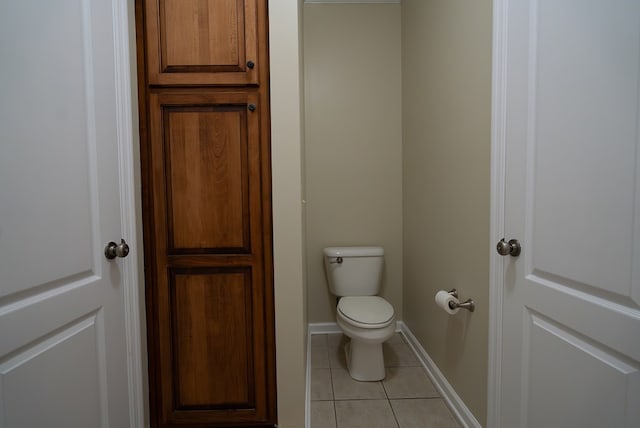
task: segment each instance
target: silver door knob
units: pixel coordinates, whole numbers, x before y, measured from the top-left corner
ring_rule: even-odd
[[[517,239],[512,239],[509,241],[507,243],[503,237],[497,244],[496,248],[498,253],[503,256],[511,255],[512,257],[516,257],[520,255],[521,251],[521,246]]]
[[[110,260],[118,257],[122,258],[126,257],[129,253],[129,247],[125,240],[121,238],[121,243],[117,244],[113,241],[108,243],[104,251],[106,258]]]

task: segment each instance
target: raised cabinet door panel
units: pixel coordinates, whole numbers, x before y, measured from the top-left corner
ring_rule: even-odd
[[[147,53],[149,85],[253,85],[258,84],[262,59],[258,57],[259,25],[264,25],[265,20],[259,20],[259,16],[266,16],[262,1],[252,0],[145,0],[145,32],[148,46]]]
[[[168,289],[168,304],[171,310],[160,324],[166,322],[167,334],[161,334],[161,357],[162,383],[161,387],[162,417],[164,426],[197,425],[214,426],[219,425],[230,426],[234,423],[253,423],[258,426],[268,420],[268,396],[265,392],[267,383],[264,367],[264,310],[258,306],[262,299],[261,284],[253,278],[253,270],[249,265],[241,268],[169,268]]]
[[[152,156],[157,225],[163,225],[162,233],[167,256],[199,254],[255,255],[256,244],[252,237],[260,237],[261,215],[260,112],[249,108],[258,104],[258,95],[254,93],[194,93],[151,94],[150,118],[152,141]]]
[[[256,128],[256,120],[248,120],[248,115],[257,116],[247,110],[246,104],[225,104],[227,105],[181,106],[163,106],[162,111],[166,180],[169,254],[196,252],[223,252],[250,253],[249,221],[250,217],[249,198],[249,147],[248,133],[257,131],[248,128],[249,123]]]
[[[151,310],[150,369],[153,426],[171,427],[260,426],[275,426],[275,386],[273,304],[271,253],[270,207],[264,196],[269,194],[268,178],[264,173],[268,166],[268,141],[262,125],[261,98],[258,92],[226,92],[203,89],[162,91],[149,93],[149,141],[143,153],[147,161],[151,211],[150,227],[153,243],[146,256],[153,264],[153,275],[147,275],[147,305]]]
[[[250,269],[239,270],[186,270],[175,269],[171,271],[170,282],[171,317],[173,326],[174,364],[174,377],[179,383],[175,385],[176,409],[222,408],[226,406],[255,408],[253,389],[249,379],[253,378],[252,351],[253,345],[249,339],[252,335],[251,286]],[[200,374],[210,372],[210,367],[225,368],[213,376],[205,377]]]

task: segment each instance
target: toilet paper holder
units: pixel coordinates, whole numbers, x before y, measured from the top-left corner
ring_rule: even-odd
[[[475,304],[473,300],[469,298],[466,301],[458,303],[451,301],[449,304],[450,309],[463,308],[469,310],[470,312],[474,312],[475,308]],[[457,299],[458,297],[458,293],[456,289],[455,288],[449,291],[448,292],[448,293]]]

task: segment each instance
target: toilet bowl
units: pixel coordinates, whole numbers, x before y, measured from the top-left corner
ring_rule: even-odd
[[[345,354],[350,377],[360,381],[377,381],[385,378],[385,370],[382,344],[392,336],[396,328],[396,324],[393,307],[383,298],[376,295],[380,291],[384,250],[380,247],[331,247],[324,250],[325,265],[330,290],[335,295],[340,297],[337,307],[337,323],[347,337],[351,339],[345,346]]]
[[[351,377],[360,381],[376,381],[384,379],[385,373],[383,350],[382,344],[392,336],[396,329],[396,323],[392,306],[385,300],[377,296],[363,296],[361,297],[344,297],[340,299],[337,311],[337,323],[345,335],[352,339],[345,346],[345,355],[348,369]]]

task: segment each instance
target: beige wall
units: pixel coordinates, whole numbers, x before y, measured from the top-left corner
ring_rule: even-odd
[[[335,322],[335,298],[328,292],[322,262],[322,249],[327,246],[358,245],[382,245],[386,252],[385,279],[382,295],[394,306],[398,318],[402,318],[402,256],[401,85],[400,4],[306,4],[304,8],[305,144],[306,229],[308,302],[309,322]]]
[[[466,1],[402,0],[403,81],[404,277],[404,320],[454,388],[482,425],[486,419],[489,264],[490,129],[491,45],[491,0]],[[452,318],[434,305],[433,298],[438,289],[458,288],[462,298],[472,297],[478,306],[474,314],[464,311]]]
[[[301,56],[299,51],[301,35],[299,30],[301,3],[269,0],[270,42],[271,126],[272,134],[272,177],[276,326],[278,410],[278,426],[282,428],[299,428],[305,425],[306,335],[306,300],[304,278],[303,236],[301,196],[302,192],[302,127]]]

